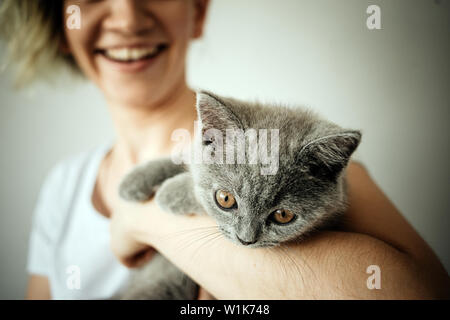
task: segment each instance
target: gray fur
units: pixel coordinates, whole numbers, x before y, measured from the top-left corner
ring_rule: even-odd
[[[149,200],[154,194],[159,186],[167,179],[187,170],[181,165],[174,164],[169,157],[149,162],[134,169],[123,179],[119,188],[119,193],[122,198],[129,201],[143,202]]]
[[[152,258],[151,263],[148,263],[141,268],[133,271],[130,281],[130,285],[127,289],[119,298],[129,300],[183,300],[187,299],[191,300],[196,299],[198,292],[198,287],[190,278],[183,273],[160,254],[157,254]]]
[[[156,190],[156,201],[164,210],[177,214],[195,213],[199,214],[206,213],[215,219],[219,228],[226,237],[235,243],[241,245],[239,239],[252,243],[248,247],[265,247],[276,246],[284,242],[303,239],[310,232],[322,228],[332,221],[337,219],[346,208],[345,169],[352,154],[359,144],[362,135],[359,131],[347,130],[320,118],[312,112],[297,108],[251,104],[234,99],[221,97],[206,92],[198,93],[197,110],[201,124],[194,143],[194,152],[207,151],[213,153],[218,148],[217,141],[210,140],[205,142],[202,134],[213,128],[225,132],[228,128],[244,130],[251,129],[279,129],[280,140],[279,155],[279,168],[275,175],[261,175],[261,164],[210,164],[192,163],[186,170],[166,161],[152,161],[130,173],[120,187],[120,193],[125,199],[141,201],[145,200]],[[221,189],[233,193],[237,203],[237,208],[225,211],[218,207],[214,197],[215,191]],[[287,225],[279,225],[269,221],[270,214],[280,208],[290,209],[297,218]],[[155,279],[159,281],[161,274],[165,272],[163,267]],[[148,286],[154,287],[152,280],[146,279]],[[223,148],[224,158],[227,148]],[[138,297],[134,294],[125,297]]]
[[[184,172],[168,179],[164,181],[156,194],[155,199],[156,203],[164,210],[176,214],[191,214],[193,213],[200,214],[204,213],[204,210],[197,200],[194,191],[194,185],[191,173],[189,172]]]

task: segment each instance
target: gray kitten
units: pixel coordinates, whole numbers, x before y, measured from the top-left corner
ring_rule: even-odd
[[[211,135],[211,128],[226,134],[231,129],[241,133],[250,129],[279,129],[279,143],[276,173],[261,174],[265,168],[263,163],[215,163],[209,164],[194,162],[186,166],[176,164],[170,159],[159,159],[138,167],[125,177],[120,186],[120,197],[130,201],[146,201],[154,195],[157,203],[161,208],[174,214],[205,213],[213,217],[224,236],[237,244],[252,247],[271,247],[290,241],[303,239],[309,232],[322,228],[336,220],[346,209],[345,169],[352,154],[360,143],[361,135],[359,131],[346,130],[307,111],[301,109],[248,103],[229,98],[221,97],[203,91],[197,95],[197,109],[200,125],[194,141],[194,153],[214,155],[219,151],[225,158],[230,149],[226,148],[228,142]],[[122,298],[129,299],[196,299],[197,290],[195,283],[160,255],[139,271]],[[254,145],[246,139],[245,151]]]

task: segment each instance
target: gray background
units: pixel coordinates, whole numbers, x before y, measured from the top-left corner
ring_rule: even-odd
[[[189,57],[189,81],[194,88],[202,88],[242,98],[306,105],[344,126],[361,128],[365,136],[358,152],[374,178],[407,218],[437,253],[449,271],[450,267],[449,242],[450,219],[449,182],[449,136],[450,78],[450,1],[401,0],[381,1],[348,0],[344,1],[324,0],[213,0],[205,38],[192,45]],[[101,94],[91,85],[62,76],[57,85],[37,84],[25,91],[13,92],[10,75],[2,74],[0,81],[0,298],[19,299],[23,297],[26,281],[25,266],[32,211],[44,176],[55,163],[67,156],[95,146],[113,137],[112,125]],[[369,31],[366,26],[366,9],[370,3],[381,6],[382,30]]]

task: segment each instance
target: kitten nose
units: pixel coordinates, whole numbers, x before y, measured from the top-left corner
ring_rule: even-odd
[[[239,241],[244,245],[246,246],[249,245],[253,244],[257,242],[257,240],[251,241],[250,242],[246,241],[243,240],[238,237],[240,236],[236,236]]]

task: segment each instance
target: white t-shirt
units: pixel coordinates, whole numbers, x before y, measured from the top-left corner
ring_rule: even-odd
[[[50,173],[46,179],[41,191],[34,214],[29,246],[29,252],[27,269],[30,274],[44,275],[49,278],[52,299],[103,299],[110,298],[122,289],[129,279],[130,271],[118,262],[110,248],[109,219],[97,212],[93,206],[91,199],[100,163],[111,146],[108,144],[86,153],[71,158],[57,165]]]

